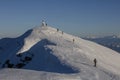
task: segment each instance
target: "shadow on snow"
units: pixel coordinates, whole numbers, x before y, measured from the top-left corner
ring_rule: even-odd
[[[51,42],[46,39],[44,39],[42,40],[32,47],[29,51],[33,54],[34,54],[34,56],[31,62],[29,63],[31,64],[28,64],[23,68],[28,69],[43,71],[49,72],[64,73],[75,73],[79,71],[75,70],[70,66],[62,63],[59,59],[57,59],[59,58],[54,55],[53,54],[52,50],[49,48],[45,46],[48,45],[55,45],[53,46],[57,45]],[[35,51],[35,53],[32,53],[32,51]]]

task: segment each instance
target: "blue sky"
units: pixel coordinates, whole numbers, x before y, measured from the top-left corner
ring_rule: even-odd
[[[0,0],[0,37],[14,37],[22,34],[27,30],[33,28],[33,27],[41,25],[41,21],[42,19],[46,20],[47,24],[56,28],[58,28],[68,33],[80,36],[81,35],[86,35],[90,34],[99,35],[120,34],[120,0]]]

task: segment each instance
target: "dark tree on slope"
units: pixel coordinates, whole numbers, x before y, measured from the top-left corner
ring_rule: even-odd
[[[6,60],[6,61],[3,65],[2,67],[5,68],[3,67],[13,68],[14,66],[14,64],[10,63],[10,60]]]

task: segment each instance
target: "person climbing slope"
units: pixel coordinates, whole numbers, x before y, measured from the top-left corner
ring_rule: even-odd
[[[94,67],[98,66],[97,65],[97,59],[96,58],[92,61],[94,61]]]

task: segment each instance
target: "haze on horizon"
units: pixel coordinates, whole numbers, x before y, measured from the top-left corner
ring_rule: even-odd
[[[0,37],[15,37],[19,35],[21,35],[27,30],[36,26],[42,25],[41,24],[41,20],[45,19],[44,20],[48,23],[47,24],[56,28],[58,28],[68,33],[69,33],[80,36],[81,35],[86,35],[90,34],[99,35],[120,34],[119,29],[120,31],[120,1],[118,0],[33,0],[1,0],[0,3]]]

